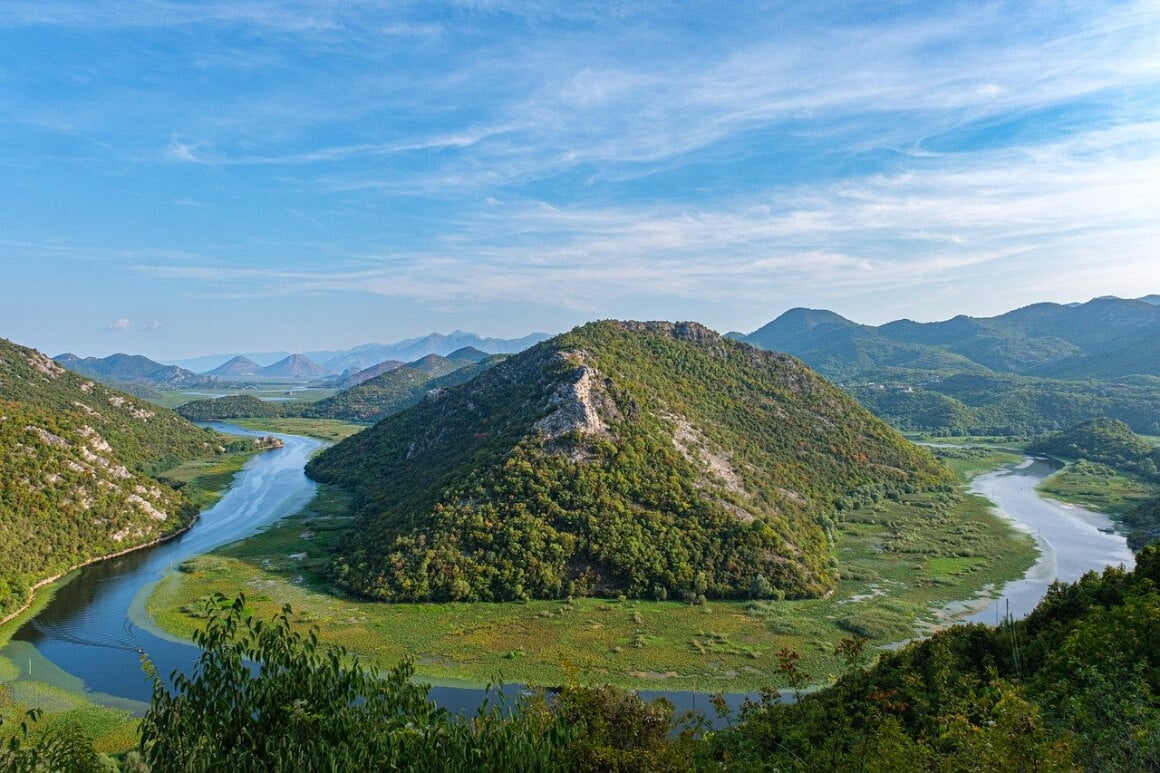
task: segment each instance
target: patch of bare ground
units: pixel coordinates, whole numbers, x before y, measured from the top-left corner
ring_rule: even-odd
[[[731,457],[722,450],[714,448],[699,430],[683,417],[672,414],[664,414],[663,417],[674,425],[673,444],[686,460],[705,471],[728,491],[746,499],[750,496],[741,477],[733,465]],[[743,507],[735,503],[724,501],[719,503],[741,521],[746,522],[755,520],[755,516]]]

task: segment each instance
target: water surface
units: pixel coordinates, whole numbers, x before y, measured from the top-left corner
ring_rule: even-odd
[[[1134,567],[1134,557],[1123,535],[1104,531],[1111,529],[1112,523],[1108,516],[1040,497],[1036,485],[1059,468],[1047,460],[1028,458],[1020,465],[979,476],[972,483],[970,490],[990,500],[1000,515],[1009,519],[1034,536],[1040,552],[1038,560],[1021,579],[1007,583],[993,602],[965,619],[970,622],[980,622],[995,625],[1009,614],[1018,620],[1032,611],[1055,580],[1073,582],[1089,571],[1101,571],[1108,566]]]
[[[252,534],[264,526],[302,508],[314,497],[316,486],[304,476],[303,468],[313,452],[322,446],[321,440],[280,434],[284,447],[252,456],[222,499],[202,514],[189,531],[169,542],[85,567],[61,587],[43,610],[19,629],[0,653],[20,665],[23,676],[94,694],[93,699],[116,705],[150,700],[151,686],[141,667],[141,655],[148,655],[163,676],[178,668],[188,674],[200,651],[191,644],[160,636],[134,621],[143,619],[143,603],[155,584],[182,561]],[[227,425],[213,425],[215,429],[246,436],[267,435]]]

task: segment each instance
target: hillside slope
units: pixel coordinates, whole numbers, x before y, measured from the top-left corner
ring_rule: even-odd
[[[0,339],[0,619],[22,605],[33,583],[89,559],[148,542],[180,529],[194,517],[195,509],[180,492],[150,477],[186,459],[216,454],[224,437],[195,427],[172,412],[142,402],[66,370],[45,355]]]
[[[965,373],[1007,373],[1058,378],[1118,378],[1136,375],[1160,376],[1160,359],[1144,356],[1132,356],[1132,352],[1155,352],[1160,332],[1160,307],[1142,300],[1099,298],[1075,306],[1041,302],[986,319],[958,316],[946,321],[926,323],[900,320],[878,326],[860,325],[827,310],[792,309],[742,339],[760,347],[794,354],[830,378],[846,379],[879,376],[890,369],[937,370]]]
[[[380,600],[511,599],[605,592],[661,597],[673,594],[745,595],[755,588],[797,596],[824,595],[836,582],[828,535],[837,501],[903,487],[949,485],[949,474],[924,450],[914,446],[796,360],[732,341],[696,324],[601,322],[584,326],[516,355],[462,386],[434,392],[422,402],[327,450],[307,467],[311,477],[353,490],[361,524],[350,534],[334,567],[339,584]]]
[[[81,358],[69,352],[53,358],[56,362],[74,373],[112,385],[145,384],[167,388],[186,388],[214,383],[215,379],[197,374],[176,366],[161,364],[141,355],[116,354],[101,358],[91,357]]]

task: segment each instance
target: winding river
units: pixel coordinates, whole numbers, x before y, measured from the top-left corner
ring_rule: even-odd
[[[1039,550],[1038,560],[1021,579],[1006,583],[997,598],[983,608],[966,617],[966,621],[996,624],[1008,614],[1017,619],[1028,615],[1043,597],[1053,581],[1073,582],[1089,571],[1122,564],[1127,569],[1134,567],[1134,557],[1123,535],[1110,532],[1112,523],[1108,516],[1040,497],[1035,489],[1038,484],[1059,467],[1045,460],[1028,458],[1020,465],[995,471],[978,477],[972,481],[970,491],[979,494],[993,503],[999,513],[1033,535]]]
[[[148,653],[162,675],[178,669],[189,673],[199,651],[193,645],[166,637],[150,625],[144,612],[144,602],[157,582],[184,560],[255,533],[261,527],[302,509],[315,495],[315,484],[305,477],[303,467],[322,442],[299,436],[279,435],[285,446],[252,457],[235,477],[229,491],[210,509],[204,512],[190,530],[166,543],[85,567],[61,587],[43,610],[17,630],[0,655],[13,661],[21,668],[21,676],[85,692],[98,702],[140,711],[151,695],[151,686],[142,669],[141,653]],[[214,429],[247,436],[266,435],[227,425],[214,425]]]
[[[249,535],[284,516],[300,510],[315,494],[315,485],[304,476],[303,467],[322,442],[304,437],[279,435],[285,446],[250,458],[224,497],[203,515],[188,532],[170,542],[86,567],[60,588],[43,610],[20,628],[0,653],[21,667],[21,679],[45,681],[86,695],[96,702],[142,712],[150,698],[152,688],[141,667],[141,655],[146,652],[162,675],[178,669],[189,674],[199,652],[193,645],[165,636],[151,625],[143,606],[156,583],[183,561]],[[1029,613],[1055,578],[1071,582],[1088,570],[1116,564],[1133,565],[1133,557],[1122,536],[1105,533],[1111,522],[1104,516],[1039,498],[1034,487],[1053,470],[1047,462],[1028,460],[1022,465],[978,477],[971,489],[995,503],[999,511],[1036,536],[1041,556],[1024,578],[1007,584],[995,601],[963,602],[962,610],[972,610],[968,620],[994,623],[1008,612],[1019,618]],[[481,689],[434,687],[431,699],[452,710],[473,709],[484,698]],[[642,698],[665,696],[680,710],[705,708],[706,697],[689,692],[641,692]],[[260,435],[228,425],[215,425],[216,429],[242,435]],[[736,708],[746,695],[726,695],[727,701]],[[517,684],[505,689],[509,696],[521,689]]]

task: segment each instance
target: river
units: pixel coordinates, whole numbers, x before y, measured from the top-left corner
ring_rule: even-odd
[[[284,516],[300,510],[314,495],[315,485],[304,476],[303,467],[322,442],[298,436],[278,435],[286,446],[251,458],[223,498],[202,516],[189,531],[174,541],[84,568],[60,588],[43,610],[18,630],[0,653],[20,666],[22,679],[44,681],[81,693],[97,702],[143,712],[152,691],[141,667],[141,654],[146,652],[163,676],[177,669],[189,674],[199,652],[194,646],[156,632],[144,612],[144,604],[156,583],[183,561],[249,535]],[[1042,554],[1025,578],[1007,584],[994,602],[963,602],[975,611],[968,620],[993,623],[1008,612],[1019,618],[1032,609],[1053,579],[1075,580],[1086,571],[1112,564],[1134,565],[1132,555],[1122,536],[1100,532],[1111,524],[1105,516],[1042,499],[1035,492],[1035,485],[1053,471],[1047,463],[1029,460],[1019,467],[979,476],[971,487],[1035,536]],[[473,710],[485,695],[480,689],[434,687],[430,697],[451,710]],[[707,696],[688,692],[641,691],[642,698],[665,696],[680,710],[706,708]],[[261,435],[227,425],[215,425],[218,430],[247,435]],[[736,709],[747,695],[726,695],[727,702]],[[504,689],[509,698],[521,689],[517,684]]]
[[[147,653],[163,675],[178,669],[189,672],[199,652],[193,645],[160,635],[147,622],[143,605],[155,584],[182,561],[257,532],[263,526],[302,509],[315,495],[315,484],[304,476],[303,467],[322,442],[311,438],[277,434],[285,446],[251,457],[224,496],[211,508],[202,513],[191,529],[169,542],[85,567],[63,584],[43,610],[17,630],[0,654],[19,665],[22,679],[33,679],[84,692],[98,702],[140,711],[151,696],[151,686],[141,667],[141,652]],[[246,436],[265,435],[226,425],[213,425],[215,429]]]
[[[993,503],[999,514],[1034,536],[1040,556],[1023,578],[1007,583],[994,601],[966,617],[966,621],[996,624],[1008,614],[1017,619],[1028,615],[1043,597],[1052,581],[1074,582],[1088,571],[1121,564],[1129,569],[1134,567],[1134,557],[1123,535],[1103,531],[1112,529],[1112,521],[1105,515],[1040,497],[1035,487],[1059,467],[1045,460],[1028,458],[1020,465],[995,471],[978,477],[972,481],[970,492],[979,494]]]

